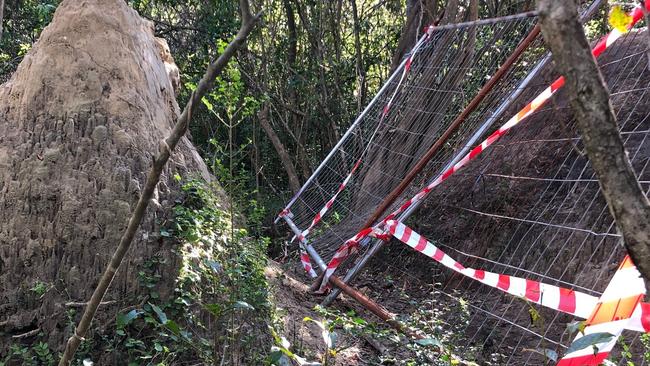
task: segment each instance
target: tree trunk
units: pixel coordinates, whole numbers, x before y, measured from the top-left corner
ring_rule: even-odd
[[[459,11],[459,0],[447,0],[447,4],[446,5],[444,14],[442,19],[442,23],[445,24],[455,23],[458,19]]]
[[[146,171],[159,147],[159,141],[169,134],[179,112],[170,80],[155,42],[151,24],[143,20],[121,0],[65,0],[57,9],[53,19],[10,80],[0,87],[0,242],[0,355],[11,341],[11,336],[36,329],[44,333],[48,344],[61,344],[69,321],[63,307],[66,302],[85,302],[90,296],[127,224],[145,185]],[[169,262],[162,268],[161,297],[171,296],[178,262],[172,254],[173,244],[160,236],[160,227],[179,192],[173,175],[199,172],[207,180],[211,179],[202,160],[187,138],[182,138],[172,161],[162,172],[160,184],[153,191],[152,207],[145,216],[131,248],[137,255],[122,264],[104,301],[117,301],[103,312],[104,319],[114,319],[117,310],[134,304],[133,294],[141,292],[137,274],[144,262],[157,255]],[[37,283],[45,283],[50,290],[40,297],[29,290]]]
[[[402,60],[407,52],[412,48],[421,32],[423,26],[434,23],[438,15],[438,2],[434,0],[407,0],[407,17],[401,33],[397,48],[394,52],[391,67],[391,72],[395,70]]]
[[[287,19],[288,35],[288,40],[289,44],[288,49],[287,60],[289,67],[289,77],[290,83],[287,88],[289,95],[289,103],[295,111],[300,109],[300,101],[296,89],[297,84],[293,79],[299,77],[295,75],[295,64],[297,56],[297,29],[295,19],[295,15],[290,0],[283,0],[283,3]],[[304,179],[308,179],[311,174],[307,160],[307,155],[304,147],[305,143],[302,128],[304,117],[294,112],[290,113],[292,123],[291,125],[294,131],[298,131],[298,138],[296,142],[297,160],[300,171]]]
[[[591,52],[589,45],[578,18],[576,2],[561,0],[539,0],[538,4],[543,35],[552,52],[559,72],[565,76],[570,101],[576,117],[578,128],[583,139],[586,153],[597,176],[604,196],[618,228],[622,235],[629,254],[643,276],[650,281],[650,204],[638,182],[626,152],[619,133],[615,115],[609,100],[609,93]]]
[[[276,151],[287,174],[290,188],[294,194],[298,192],[301,186],[294,166],[290,156],[276,133],[273,129],[268,119],[269,111],[268,105],[265,105],[258,114],[258,118],[261,126],[264,130],[271,141]]]
[[[355,49],[356,69],[358,81],[357,92],[357,110],[359,114],[365,105],[366,93],[366,74],[363,62],[363,53],[361,45],[360,35],[361,31],[356,0],[350,0],[352,11],[354,26],[353,28]]]

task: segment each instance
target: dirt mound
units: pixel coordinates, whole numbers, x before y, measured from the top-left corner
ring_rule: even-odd
[[[66,0],[58,7],[53,20],[24,59],[11,79],[0,87],[0,245],[0,353],[11,341],[11,336],[44,333],[52,344],[61,344],[63,333],[71,328],[66,312],[71,309],[66,303],[86,301],[116,246],[138,197],[159,141],[168,134],[179,112],[172,85],[154,38],[152,25],[141,18],[121,0]],[[209,180],[208,170],[187,139],[183,138],[162,178],[157,194],[132,248],[133,259],[123,264],[105,301],[115,301],[115,311],[102,310],[110,318],[138,292],[137,267],[153,255],[171,259],[171,244],[159,236],[159,226],[173,200],[176,183],[171,177],[175,174],[197,174]],[[172,259],[162,281],[171,284],[175,276]]]

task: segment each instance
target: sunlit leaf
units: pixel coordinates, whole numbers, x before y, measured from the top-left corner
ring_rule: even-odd
[[[201,100],[202,102],[206,107],[209,111],[213,111],[213,106],[206,97],[203,97]]]
[[[255,308],[246,302],[242,301],[238,301],[233,304],[233,308],[237,309],[254,310],[255,310]]]

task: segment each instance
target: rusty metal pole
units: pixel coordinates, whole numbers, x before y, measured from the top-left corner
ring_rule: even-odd
[[[396,316],[372,300],[355,289],[348,285],[335,275],[329,278],[331,283],[351,297],[368,310],[398,331],[415,338],[422,338],[418,334],[411,331],[404,325],[396,319]],[[326,265],[313,247],[304,239],[299,243],[314,260],[323,273],[326,269]],[[284,216],[283,218],[294,233],[300,237],[301,231],[289,216]]]
[[[439,144],[442,138],[451,134],[450,129],[454,128],[454,132],[458,126],[453,126],[457,123],[460,124],[473,111],[489,92],[488,87],[491,90],[498,81],[508,70],[540,33],[540,28],[537,24],[522,42],[518,46],[490,80],[486,84],[460,115],[454,121],[437,142],[436,142],[427,153],[427,156],[435,147],[437,152],[436,145],[441,146],[444,141]],[[358,263],[346,276],[345,281],[351,281],[361,269],[367,263],[368,259],[379,251],[385,242],[377,239],[367,255],[363,259],[362,263]],[[596,0],[581,14],[581,22],[583,23],[590,19],[600,7],[604,0]],[[338,295],[341,292],[335,288],[322,302],[323,307],[329,305]],[[368,227],[374,223],[378,217],[382,214],[378,214],[372,223],[364,226],[364,228]],[[320,284],[322,281],[322,275],[316,280],[315,284]],[[538,66],[536,70],[541,68],[546,62],[545,59]],[[385,205],[384,210],[393,203]],[[509,103],[515,98],[509,98]],[[517,96],[520,91],[518,90],[515,93]],[[401,194],[400,192],[394,199]],[[401,186],[401,183],[395,190]],[[431,155],[435,154],[435,150]]]
[[[509,70],[512,66],[533,41],[540,34],[540,28],[537,24],[529,33],[497,71],[470,102],[466,107],[456,118],[445,131],[421,158],[402,180],[398,186],[393,189],[365,222],[360,231],[373,225],[406,189],[435,155],[444,145],[451,136],[483,100],[496,84]],[[319,286],[323,279],[323,273],[317,279],[312,287]]]
[[[363,225],[362,229],[369,227],[374,224],[405,190],[415,178],[425,167],[451,136],[483,100],[501,78],[508,72],[511,67],[532,42],[540,34],[540,26],[536,25],[521,43],[517,47],[510,56],[500,67],[497,71],[483,87],[456,119],[452,122],[448,128],[409,172],[400,183],[384,200],[367,220]]]

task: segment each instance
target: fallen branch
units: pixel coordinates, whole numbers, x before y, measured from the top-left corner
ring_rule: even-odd
[[[12,336],[12,339],[18,339],[27,338],[36,335],[41,331],[40,328],[37,328],[22,334]]]
[[[64,352],[59,362],[59,366],[68,366],[87,332],[98,308],[127,252],[139,227],[163,170],[172,152],[186,131],[193,114],[194,105],[199,105],[202,97],[212,88],[214,81],[237,51],[245,41],[262,14],[252,15],[250,11],[248,0],[240,0],[240,8],[242,21],[241,26],[236,36],[228,45],[222,54],[213,62],[209,66],[190,98],[168,137],[160,142],[159,153],[154,159],[153,164],[149,172],[140,198],[117,248],[113,255],[98,284],[73,335],[69,338]]]

